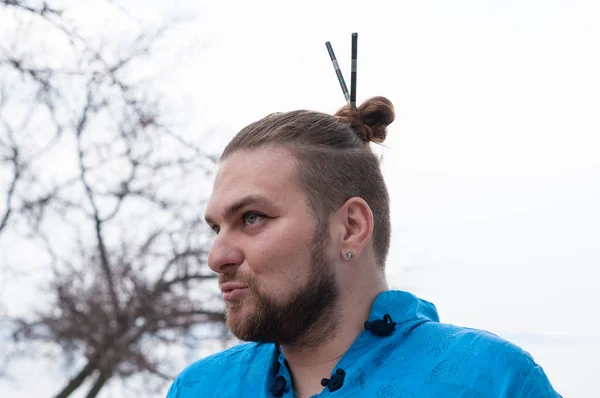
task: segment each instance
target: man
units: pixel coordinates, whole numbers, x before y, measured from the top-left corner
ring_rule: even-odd
[[[490,333],[440,323],[434,305],[405,292],[388,290],[383,272],[390,241],[389,198],[376,156],[370,151],[369,142],[382,142],[386,135],[386,128],[394,119],[393,105],[386,98],[376,96],[356,109],[344,107],[334,116],[308,111],[298,111],[271,115],[244,128],[229,144],[222,155],[211,198],[206,209],[206,220],[217,234],[208,258],[209,266],[217,273],[226,306],[227,326],[235,336],[250,343],[237,346],[194,363],[182,372],[171,387],[167,398],[218,397],[498,397],[558,397],[543,371],[525,351]]]

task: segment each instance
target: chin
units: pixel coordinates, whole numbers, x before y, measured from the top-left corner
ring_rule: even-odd
[[[245,305],[240,302],[226,302],[225,307],[225,313],[228,324],[231,321],[236,323],[243,318],[243,314],[245,311]]]
[[[237,302],[226,302],[226,309],[225,313],[226,317],[226,322],[227,326],[230,330],[235,329],[239,329],[241,325],[245,323],[251,313],[251,309],[249,308],[247,303]]]

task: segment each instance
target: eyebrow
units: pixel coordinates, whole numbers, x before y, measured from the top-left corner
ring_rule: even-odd
[[[231,205],[224,211],[224,215],[226,219],[231,218],[243,208],[251,205],[255,205],[267,207],[271,207],[273,206],[270,201],[265,198],[261,196],[255,195],[248,195],[235,202]],[[210,216],[205,215],[205,221],[210,225],[216,224]]]

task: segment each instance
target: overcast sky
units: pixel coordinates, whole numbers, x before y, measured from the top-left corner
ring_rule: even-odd
[[[135,16],[149,21],[184,11],[197,18],[177,31],[183,46],[164,49],[165,64],[177,59],[178,68],[166,70],[158,85],[180,105],[179,121],[185,121],[185,135],[203,135],[216,152],[222,149],[233,135],[247,124],[270,113],[303,108],[333,113],[345,102],[323,43],[330,40],[348,82],[351,32],[358,32],[358,102],[374,95],[384,95],[393,101],[397,113],[383,150],[383,168],[392,199],[393,240],[386,272],[392,288],[406,289],[436,304],[443,322],[490,330],[526,348],[540,363],[559,392],[566,397],[589,397],[589,391],[599,391],[600,343],[598,272],[600,261],[600,4],[597,0],[407,1],[301,1],[293,7],[282,1],[122,1]],[[79,24],[98,30],[104,24],[91,9],[73,9]],[[40,397],[49,395],[40,383]]]

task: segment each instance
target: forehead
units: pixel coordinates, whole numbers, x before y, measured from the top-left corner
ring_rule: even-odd
[[[232,204],[247,196],[256,196],[263,197],[277,205],[284,206],[293,202],[298,199],[298,195],[303,195],[297,176],[295,158],[289,150],[281,147],[264,147],[257,149],[236,151],[220,163],[215,179],[211,196],[206,209],[206,213],[212,216],[219,214]]]

